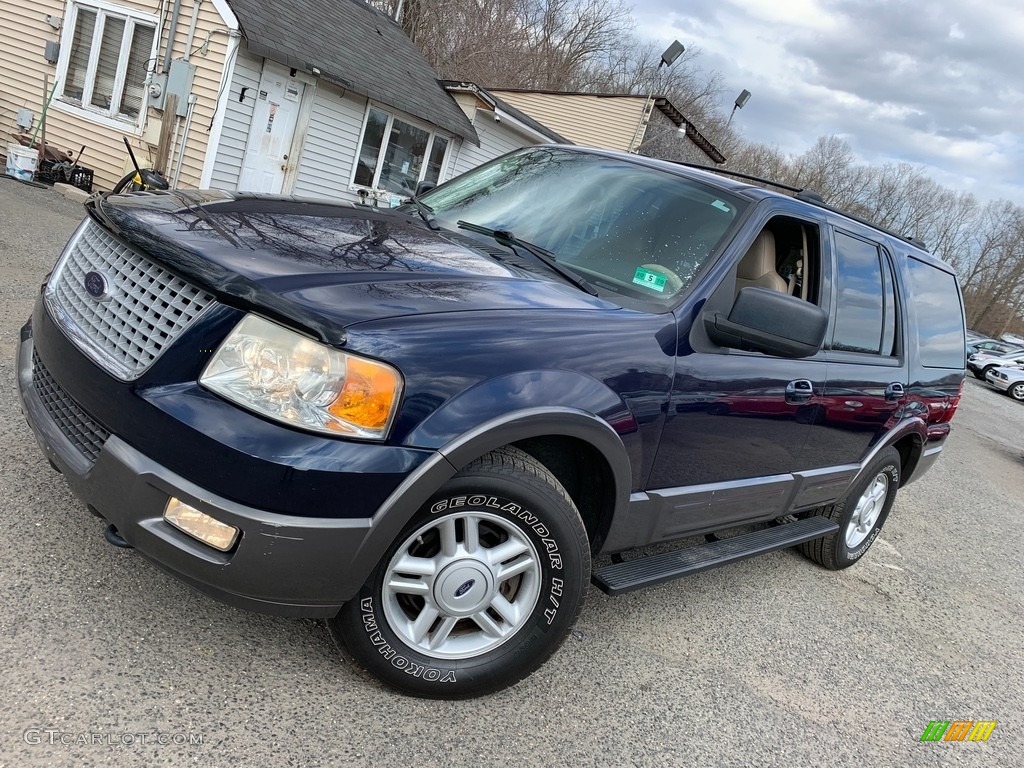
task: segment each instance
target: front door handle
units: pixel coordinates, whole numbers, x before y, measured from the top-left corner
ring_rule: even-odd
[[[804,403],[810,400],[813,395],[813,387],[811,381],[804,379],[791,381],[787,384],[785,390],[785,399],[787,403]]]
[[[905,390],[903,384],[899,382],[892,382],[886,387],[885,394],[885,399],[888,401],[892,401],[902,399],[905,394]]]

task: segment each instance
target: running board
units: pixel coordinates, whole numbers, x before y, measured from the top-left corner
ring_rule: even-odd
[[[704,544],[612,564],[592,571],[592,582],[605,593],[612,596],[664,583],[688,574],[695,573],[820,538],[838,530],[838,524],[821,516],[813,516],[793,522],[774,526]]]

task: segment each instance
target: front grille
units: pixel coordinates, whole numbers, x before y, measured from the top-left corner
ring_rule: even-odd
[[[91,219],[86,221],[69,244],[48,283],[46,297],[51,313],[75,344],[110,373],[125,381],[137,379],[213,301],[212,296],[155,264],[116,238]],[[107,292],[96,299],[86,289],[86,275]]]
[[[36,393],[53,421],[84,457],[94,462],[108,437],[111,433],[97,422],[74,400],[69,396],[50,374],[36,352],[33,349],[33,382]]]

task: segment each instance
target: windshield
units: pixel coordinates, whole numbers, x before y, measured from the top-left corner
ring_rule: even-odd
[[[460,220],[482,227],[514,233],[516,238],[549,250],[559,262],[586,277],[594,286],[623,296],[673,303],[686,291],[746,205],[744,201],[691,179],[623,160],[561,148],[522,149],[471,171],[421,196],[439,224],[453,230]]]

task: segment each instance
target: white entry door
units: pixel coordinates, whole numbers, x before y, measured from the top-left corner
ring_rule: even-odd
[[[258,90],[243,164],[238,184],[238,190],[278,194],[284,190],[286,175],[298,159],[290,157],[305,84],[290,75],[290,70],[266,59]]]

